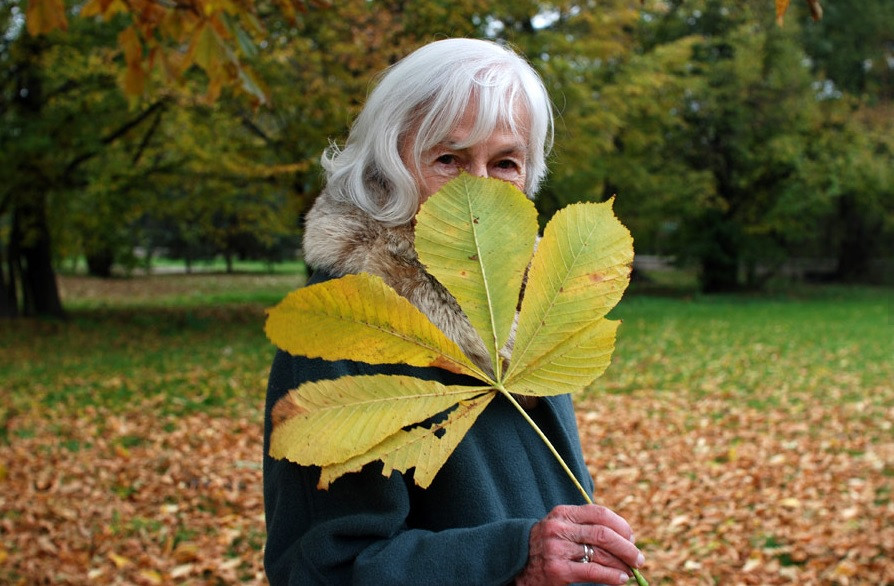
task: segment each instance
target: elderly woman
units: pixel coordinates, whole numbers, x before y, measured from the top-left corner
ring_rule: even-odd
[[[264,492],[268,535],[264,563],[272,584],[563,584],[579,582],[625,583],[630,569],[644,563],[627,521],[604,507],[585,504],[550,452],[505,398],[496,398],[475,423],[428,488],[420,489],[404,474],[383,475],[377,463],[336,480],[327,491],[316,488],[320,470],[268,457],[272,407],[287,391],[308,381],[377,373],[410,375],[450,385],[471,382],[445,370],[394,365],[385,367],[347,361],[330,362],[278,352],[269,379],[265,428]],[[311,282],[362,272],[376,274],[413,303],[472,357],[480,356],[480,339],[464,335],[466,318],[444,288],[420,264],[413,246],[413,221],[421,203],[460,172],[506,180],[532,197],[546,172],[545,160],[551,145],[552,115],[547,93],[538,75],[522,58],[494,42],[452,38],[425,45],[389,69],[372,92],[342,151],[332,147],[323,158],[328,183],[307,216],[304,243],[307,263],[315,270]],[[530,414],[591,492],[593,485],[584,463],[571,399],[568,395],[541,399],[527,406]]]

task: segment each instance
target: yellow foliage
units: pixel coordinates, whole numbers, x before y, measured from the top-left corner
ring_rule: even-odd
[[[64,4],[62,0],[29,0],[26,15],[26,25],[28,32],[32,35],[38,35],[47,33],[57,29],[67,30],[68,24]]]
[[[784,22],[784,18],[791,0],[775,0],[776,15],[777,25],[782,26]],[[808,6],[810,10],[812,18],[815,20],[821,19],[823,13],[820,0],[806,0]]]
[[[493,380],[483,373],[417,309],[374,275],[349,275],[295,291],[268,313],[267,335],[275,345],[293,354],[332,360],[345,359],[369,363],[435,366],[478,378],[483,385],[451,387],[406,376],[357,376],[307,383],[287,394],[274,406],[270,456],[323,467],[319,486],[326,487],[338,477],[380,459],[384,474],[414,469],[414,482],[426,488],[483,409],[500,392],[522,410],[510,393],[545,396],[576,391],[589,385],[608,367],[618,323],[604,317],[619,300],[629,281],[633,253],[631,236],[612,213],[612,202],[570,205],[551,220],[532,259],[537,223],[533,205],[517,188],[498,180],[462,175],[446,185],[423,205],[416,219],[416,247],[421,261],[455,298],[487,345],[495,364]],[[505,377],[497,354],[508,339],[527,266],[531,266],[518,323],[517,341]]]
[[[374,364],[404,363],[414,366],[437,366],[453,372],[483,377],[482,373],[462,352],[459,347],[441,332],[416,308],[384,283],[380,277],[363,274],[347,276],[294,291],[267,314],[266,335],[279,347],[293,354],[335,360],[348,357],[346,351],[351,359]],[[346,348],[345,340],[352,340]]]
[[[430,426],[417,426],[409,430],[398,431],[380,444],[372,451],[339,464],[322,468],[319,484],[320,488],[327,488],[330,483],[345,473],[358,471],[369,462],[379,459],[385,464],[382,471],[386,476],[395,470],[405,472],[415,467],[414,481],[424,489],[430,485],[438,471],[481,413],[494,397],[494,393],[487,393],[460,402],[444,421]]]
[[[483,390],[464,386],[447,387],[435,382],[422,380],[414,377],[377,375],[352,377],[308,383],[291,392],[276,405],[272,415],[275,427],[271,439],[271,456],[278,458],[287,458],[300,464],[324,466],[341,463],[375,448],[380,442],[410,426],[434,417],[460,402],[481,394]]]

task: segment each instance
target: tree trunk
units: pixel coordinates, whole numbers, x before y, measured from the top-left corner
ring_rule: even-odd
[[[739,276],[740,258],[739,241],[732,225],[719,214],[708,214],[703,220],[701,242],[702,240],[701,267],[701,290],[706,293],[721,293],[734,291],[740,288]]]
[[[701,287],[703,292],[708,293],[722,293],[735,291],[739,288],[738,271],[738,262],[731,258],[718,254],[702,259],[702,264]]]
[[[114,254],[111,250],[107,249],[88,254],[86,259],[89,275],[102,278],[110,278],[112,275],[112,269],[114,261]]]
[[[839,198],[838,214],[841,237],[837,254],[837,263],[835,273],[836,280],[848,282],[868,281],[870,276],[870,257],[874,247],[874,231],[866,217],[862,214],[852,194],[846,194]]]
[[[19,175],[10,209],[12,220],[9,255],[11,288],[12,294],[16,293],[16,279],[19,279],[21,295],[21,315],[34,316],[64,317],[52,261],[52,250],[46,211],[47,205],[46,191],[53,181],[25,169],[19,169]],[[21,46],[24,57],[19,67],[14,68],[16,88],[12,105],[23,117],[30,119],[40,119],[44,103],[43,79],[40,73],[40,58],[47,46],[46,38],[25,35]]]
[[[62,306],[52,262],[51,244],[45,208],[45,196],[36,194],[27,198],[14,211],[12,238],[17,244],[21,272],[23,305],[22,314],[28,316],[66,317]]]
[[[13,259],[10,246],[10,251],[5,254],[1,242],[0,244],[0,318],[10,318],[18,316],[18,307],[16,289],[16,282]]]

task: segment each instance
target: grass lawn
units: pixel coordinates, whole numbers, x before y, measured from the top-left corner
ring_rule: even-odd
[[[891,289],[825,287],[763,296],[671,298],[628,294],[611,316],[623,320],[613,363],[605,375],[579,397],[579,424],[599,500],[630,520],[647,555],[646,577],[654,584],[894,583],[894,430],[894,324]],[[138,277],[105,281],[70,275],[59,280],[69,321],[16,321],[0,326],[0,557],[0,583],[264,583],[259,559],[264,537],[260,486],[261,420],[266,376],[273,350],[263,335],[263,311],[304,280],[299,274],[205,274]]]

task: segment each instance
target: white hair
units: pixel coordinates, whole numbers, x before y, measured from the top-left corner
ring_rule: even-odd
[[[418,209],[420,194],[414,177],[401,158],[401,147],[408,139],[414,147],[415,162],[418,168],[421,153],[443,141],[457,125],[469,106],[477,107],[476,120],[466,146],[486,139],[502,124],[527,144],[525,193],[532,198],[546,174],[546,159],[553,142],[553,116],[549,98],[541,78],[525,60],[513,51],[490,41],[458,38],[437,41],[421,47],[385,71],[353,125],[343,150],[333,144],[324,153],[321,161],[326,175],[327,189],[332,197],[357,206],[385,225],[399,225],[411,221]]]

